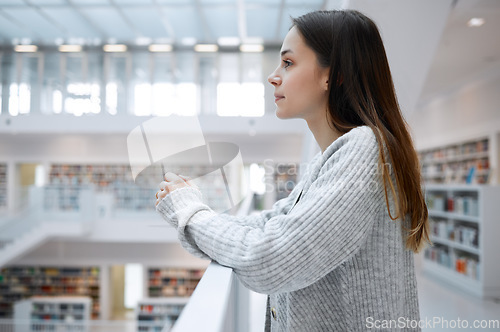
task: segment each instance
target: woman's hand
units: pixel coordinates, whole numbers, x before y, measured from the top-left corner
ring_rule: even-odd
[[[164,181],[161,182],[159,186],[160,190],[156,194],[156,201],[155,206],[157,206],[164,197],[171,192],[175,190],[183,187],[190,186],[197,187],[191,182],[190,178],[181,175],[177,175],[171,172],[167,172],[164,176]]]

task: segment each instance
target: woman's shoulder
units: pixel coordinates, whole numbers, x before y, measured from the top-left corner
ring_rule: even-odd
[[[348,132],[344,134],[337,139],[324,151],[323,155],[323,159],[328,159],[337,152],[354,152],[358,153],[362,151],[367,151],[375,149],[379,149],[378,148],[376,137],[372,129],[368,126],[364,125],[365,126],[359,126],[352,129]]]

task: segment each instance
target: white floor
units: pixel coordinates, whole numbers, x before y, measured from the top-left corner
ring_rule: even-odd
[[[496,326],[499,326],[500,316],[500,302],[488,301],[484,301],[474,296],[459,290],[443,282],[422,273],[420,267],[421,257],[417,257],[416,262],[418,290],[419,292],[419,301],[422,324],[427,320],[437,322],[433,325],[430,323],[422,328],[422,332],[441,331],[453,331],[457,330],[466,331],[500,331],[500,327],[494,328],[473,328],[474,321],[477,319],[479,324],[489,324],[488,320],[496,320]],[[448,322],[448,327],[457,326],[454,328],[446,328],[446,319]],[[465,329],[465,324],[469,325]]]

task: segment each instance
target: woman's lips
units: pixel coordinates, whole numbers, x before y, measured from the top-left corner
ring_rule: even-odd
[[[275,103],[282,99],[284,99],[284,96],[276,95],[275,96]]]

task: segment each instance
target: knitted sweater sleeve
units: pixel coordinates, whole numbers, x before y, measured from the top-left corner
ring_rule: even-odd
[[[294,208],[287,213],[273,215],[260,227],[253,227],[233,221],[238,217],[222,214],[217,214],[201,202],[200,192],[190,186],[173,191],[160,204],[159,212],[164,215],[177,217],[179,237],[183,246],[191,252],[196,249],[220,264],[232,268],[244,285],[257,292],[269,294],[294,291],[313,284],[355,254],[363,244],[373,223],[373,218],[383,201],[383,190],[377,174],[378,164],[378,149],[374,136],[361,133],[343,136],[332,144],[334,151],[324,163],[317,177]]]

